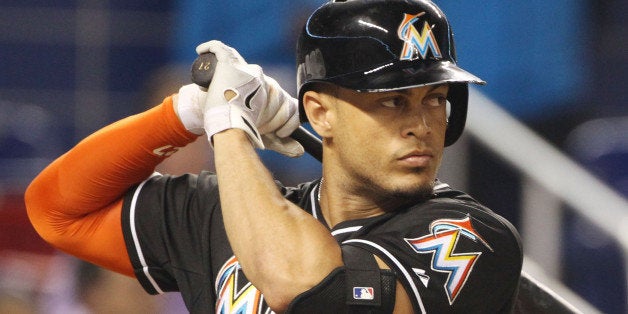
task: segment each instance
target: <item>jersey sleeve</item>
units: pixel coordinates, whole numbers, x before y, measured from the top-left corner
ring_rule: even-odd
[[[193,303],[193,299],[211,300],[211,297],[199,295],[212,293],[214,275],[210,262],[212,247],[209,245],[227,245],[219,207],[218,189],[215,176],[208,173],[197,175],[188,174],[176,177],[155,173],[152,177],[141,183],[125,196],[122,214],[123,231],[128,253],[136,276],[146,291],[152,294],[157,294],[169,291],[181,291],[187,305]],[[224,237],[225,241],[211,241],[212,237]],[[187,291],[193,291],[198,295],[192,295]]]
[[[516,230],[509,222],[477,204],[455,200],[444,201],[440,200],[409,209],[400,214],[383,217],[371,224],[362,226],[352,237],[343,241],[341,245],[353,245],[367,250],[383,259],[396,274],[414,304],[415,311],[421,313],[509,313],[516,296],[523,258],[519,237]]]

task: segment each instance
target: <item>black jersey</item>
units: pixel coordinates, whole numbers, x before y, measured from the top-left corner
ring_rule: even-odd
[[[481,205],[466,194],[453,190],[443,183],[435,185],[433,197],[412,207],[370,218],[342,222],[329,231],[341,245],[350,245],[364,249],[380,257],[393,270],[409,296],[417,313],[471,312],[484,313],[508,312],[516,295],[523,257],[518,234],[509,222]],[[130,191],[125,198],[123,214],[123,230],[129,255],[138,280],[149,293],[155,294],[170,291],[180,291],[187,307],[193,313],[270,313],[263,296],[245,277],[229,245],[223,224],[216,176],[205,172],[199,175],[165,176],[156,174]],[[318,204],[319,180],[290,188],[279,185],[284,196],[311,214],[322,223],[326,225]]]

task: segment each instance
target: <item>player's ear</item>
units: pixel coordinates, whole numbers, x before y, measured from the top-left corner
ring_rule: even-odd
[[[322,137],[331,137],[330,110],[330,96],[324,93],[310,90],[304,93],[302,97],[304,110],[307,116],[309,122],[313,129]]]

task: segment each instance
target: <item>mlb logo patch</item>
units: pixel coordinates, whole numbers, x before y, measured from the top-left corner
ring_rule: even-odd
[[[371,287],[353,287],[353,295],[354,299],[359,300],[373,300],[374,298],[374,289]]]

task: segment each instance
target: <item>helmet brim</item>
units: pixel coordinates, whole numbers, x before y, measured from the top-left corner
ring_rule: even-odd
[[[483,85],[487,83],[478,77],[462,69],[450,61],[417,62],[407,61],[400,61],[394,63],[386,64],[364,71],[355,72],[334,77],[327,78],[326,81],[340,86],[362,92],[378,92],[398,90],[424,86],[448,83],[466,83]]]

